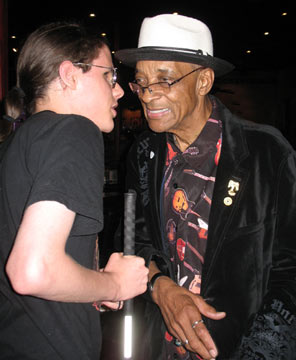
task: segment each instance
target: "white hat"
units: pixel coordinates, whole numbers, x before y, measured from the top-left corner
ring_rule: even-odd
[[[165,14],[149,18],[145,18],[142,23],[139,36],[138,48],[120,50],[116,52],[115,57],[124,64],[131,66],[135,66],[137,61],[146,60],[173,61],[193,63],[213,68],[217,76],[224,74],[234,69],[233,65],[223,60],[213,56],[213,46],[211,33],[208,27],[203,23],[196,19],[184,16],[171,14]]]

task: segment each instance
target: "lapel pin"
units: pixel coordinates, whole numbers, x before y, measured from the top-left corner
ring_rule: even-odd
[[[230,196],[225,197],[223,201],[225,206],[231,206],[233,202],[232,196],[233,198],[237,193],[238,192],[240,187],[240,183],[238,181],[230,180],[228,184],[228,195]]]
[[[230,180],[228,184],[228,194],[231,196],[235,196],[236,194],[239,190],[240,185],[239,182],[231,180]]]
[[[224,200],[224,205],[228,206],[232,205],[233,200],[232,199],[231,197],[225,197]]]

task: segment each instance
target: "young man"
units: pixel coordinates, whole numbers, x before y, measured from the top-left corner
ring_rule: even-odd
[[[126,257],[118,253],[112,254],[104,269],[98,270],[98,253],[97,234],[103,229],[103,215],[104,153],[102,132],[109,132],[113,129],[118,101],[123,95],[123,91],[116,81],[116,70],[113,66],[110,50],[99,38],[77,24],[59,23],[43,26],[30,35],[20,53],[17,69],[18,86],[23,90],[25,110],[31,115],[16,133],[6,152],[1,165],[0,196],[0,359],[38,359],[49,360],[58,359],[97,360],[100,356],[101,342],[100,313],[96,310],[98,303],[103,303],[115,310],[122,307],[122,302],[145,291],[149,273],[142,258]]]

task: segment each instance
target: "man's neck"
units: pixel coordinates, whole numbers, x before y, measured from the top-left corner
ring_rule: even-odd
[[[174,141],[177,147],[183,152],[193,143],[200,134],[210,116],[212,112],[212,104],[209,98],[207,98],[199,114],[198,119],[194,118],[193,125],[187,127],[187,128],[172,132],[174,136]]]

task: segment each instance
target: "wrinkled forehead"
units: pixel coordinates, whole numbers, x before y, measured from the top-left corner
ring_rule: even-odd
[[[152,74],[158,73],[162,73],[171,74],[169,73],[183,74],[185,70],[186,71],[189,71],[193,69],[196,65],[194,66],[193,64],[184,62],[168,61],[141,60],[137,62],[135,70],[135,74],[139,73]]]

